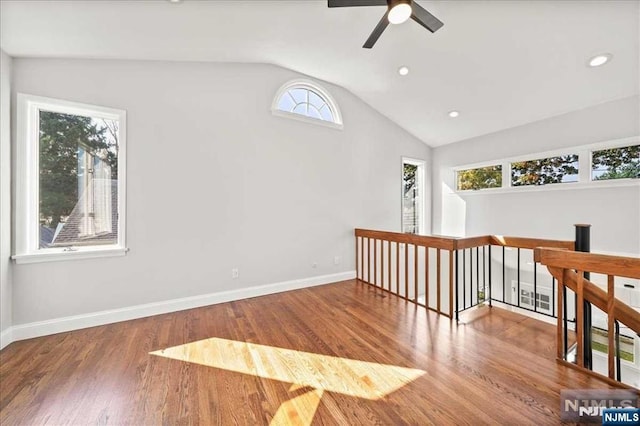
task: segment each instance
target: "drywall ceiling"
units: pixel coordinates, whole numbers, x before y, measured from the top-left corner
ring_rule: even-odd
[[[219,1],[185,0],[177,5],[165,0],[147,1],[0,1],[0,47],[14,57],[98,58],[271,63],[343,86],[427,144],[437,146],[504,129],[639,93],[640,1],[450,1],[418,1],[446,24],[433,35],[412,21],[389,27],[371,51],[361,47],[384,12],[384,7],[328,8],[324,0],[252,1]],[[611,63],[599,68],[587,68],[588,57],[603,52],[614,54]],[[410,75],[401,78],[396,71],[402,64],[410,67]],[[451,110],[460,110],[460,116],[453,120],[446,114]]]

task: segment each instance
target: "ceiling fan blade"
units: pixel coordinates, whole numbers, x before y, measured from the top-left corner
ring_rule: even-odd
[[[377,25],[363,46],[363,47],[368,49],[372,48],[378,39],[389,24],[388,17],[388,11],[387,11]]]
[[[387,6],[387,0],[328,0],[328,8],[339,7],[366,6]]]
[[[411,16],[412,19],[433,33],[439,29],[444,25],[440,20],[423,8],[415,2],[413,2],[412,7],[413,12]]]

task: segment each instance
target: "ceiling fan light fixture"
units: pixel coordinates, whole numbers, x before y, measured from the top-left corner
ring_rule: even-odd
[[[389,3],[389,8],[388,19],[391,24],[400,24],[404,22],[412,15],[411,0],[397,0]]]
[[[365,42],[362,47],[366,49],[371,49],[376,43],[389,24],[399,24],[404,22],[410,18],[423,27],[432,33],[437,31],[445,24],[413,0],[328,0],[328,8],[341,7],[368,6],[385,6],[386,11]]]

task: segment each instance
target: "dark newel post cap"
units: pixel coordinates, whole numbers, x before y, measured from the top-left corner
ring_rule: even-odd
[[[575,227],[590,227],[593,225],[589,224],[574,224]]]

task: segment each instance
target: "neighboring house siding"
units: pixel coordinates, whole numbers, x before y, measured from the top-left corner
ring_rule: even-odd
[[[111,180],[111,202],[112,232],[104,233],[88,237],[77,237],[80,233],[81,222],[83,219],[83,215],[81,207],[82,203],[78,202],[69,216],[63,227],[50,245],[50,247],[56,247],[74,245],[82,245],[109,244],[117,242],[118,238],[118,189],[117,180]]]

